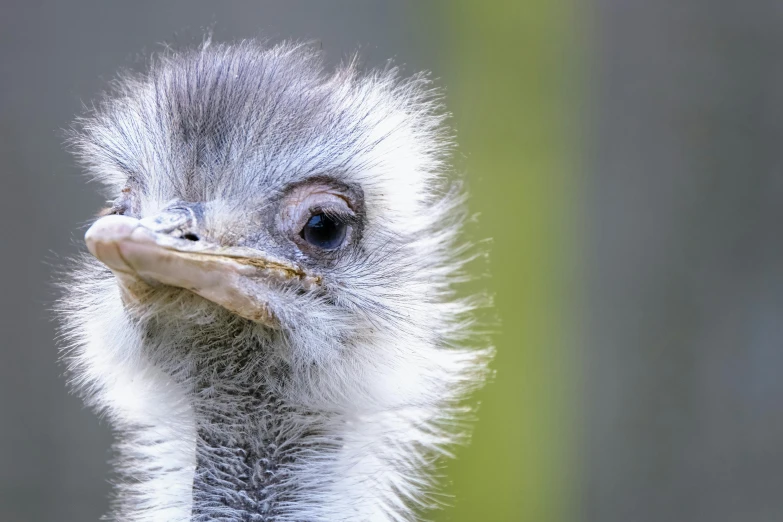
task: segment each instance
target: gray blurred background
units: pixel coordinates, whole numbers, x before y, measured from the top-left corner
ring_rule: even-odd
[[[332,64],[358,49],[369,67],[394,57],[409,73],[428,68],[439,79],[461,134],[461,163],[475,196],[472,208],[482,214],[478,237],[494,237],[492,288],[504,327],[498,337],[497,380],[484,391],[474,442],[446,472],[455,507],[433,516],[439,520],[741,521],[783,521],[783,292],[783,205],[783,3],[778,1],[624,0],[497,2],[490,13],[476,12],[469,2],[206,2],[3,1],[0,5],[0,209],[3,242],[0,277],[0,521],[96,521],[108,509],[110,429],[65,391],[51,314],[54,273],[65,258],[82,248],[80,236],[102,202],[96,187],[86,183],[63,148],[61,131],[122,67],[140,68],[161,41],[177,45],[197,42],[210,27],[216,40],[263,37],[317,40]],[[550,157],[563,150],[572,159],[562,174],[563,191],[548,193],[547,208],[568,209],[561,225],[532,238],[519,220],[515,174],[538,148],[539,91],[513,88],[517,71],[527,87],[546,77],[559,84],[558,97],[541,102],[566,114]],[[550,352],[514,330],[517,313],[524,318],[525,279],[506,279],[506,265],[525,268],[530,245],[559,243],[562,272],[546,276],[564,280],[547,312],[549,329],[570,332],[557,344],[558,364],[542,363],[534,354]],[[536,61],[536,47],[557,50]]]
[[[772,0],[741,2],[698,0],[631,1],[601,0],[596,3],[596,67],[593,71],[587,208],[590,228],[586,239],[587,261],[586,431],[585,519],[596,521],[766,521],[783,520],[783,237],[783,3]]]

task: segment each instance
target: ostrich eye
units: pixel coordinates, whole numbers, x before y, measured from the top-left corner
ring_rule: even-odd
[[[335,254],[358,244],[363,228],[363,194],[361,190],[324,177],[311,179],[291,187],[283,197],[277,219],[277,227],[294,245],[309,263],[334,263],[340,257]]]
[[[338,219],[322,212],[312,215],[309,219],[302,230],[301,235],[309,244],[325,250],[334,250],[340,247],[343,243],[346,237],[347,231],[347,225]]]
[[[111,205],[100,212],[100,216],[111,215],[128,215],[132,214],[132,196],[130,187],[126,187],[122,191],[120,196],[115,201],[111,202]]]

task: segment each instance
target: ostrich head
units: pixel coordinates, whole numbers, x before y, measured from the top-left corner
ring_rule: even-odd
[[[430,473],[435,462],[462,433],[459,402],[484,379],[488,351],[467,348],[472,301],[455,298],[453,285],[461,279],[466,250],[455,238],[464,217],[461,190],[445,178],[451,143],[437,99],[424,75],[401,80],[395,68],[361,74],[352,62],[326,73],[317,50],[291,43],[268,48],[254,41],[234,45],[213,45],[155,56],[147,72],[122,76],[107,96],[78,123],[71,142],[88,173],[106,186],[112,202],[85,234],[90,255],[79,259],[61,305],[68,345],[65,355],[73,383],[89,403],[108,417],[118,435],[116,467],[119,475],[113,516],[119,520],[251,520],[256,521],[409,520],[418,508],[436,505]]]

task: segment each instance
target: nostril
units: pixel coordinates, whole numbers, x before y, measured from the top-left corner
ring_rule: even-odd
[[[200,239],[198,235],[194,233],[189,232],[182,235],[183,239],[189,240],[192,241],[199,241],[199,239]]]

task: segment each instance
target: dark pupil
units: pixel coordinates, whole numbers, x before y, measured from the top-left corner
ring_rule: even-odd
[[[310,217],[302,232],[304,239],[309,243],[320,248],[329,250],[340,247],[346,235],[346,225],[322,213],[318,213]]]

